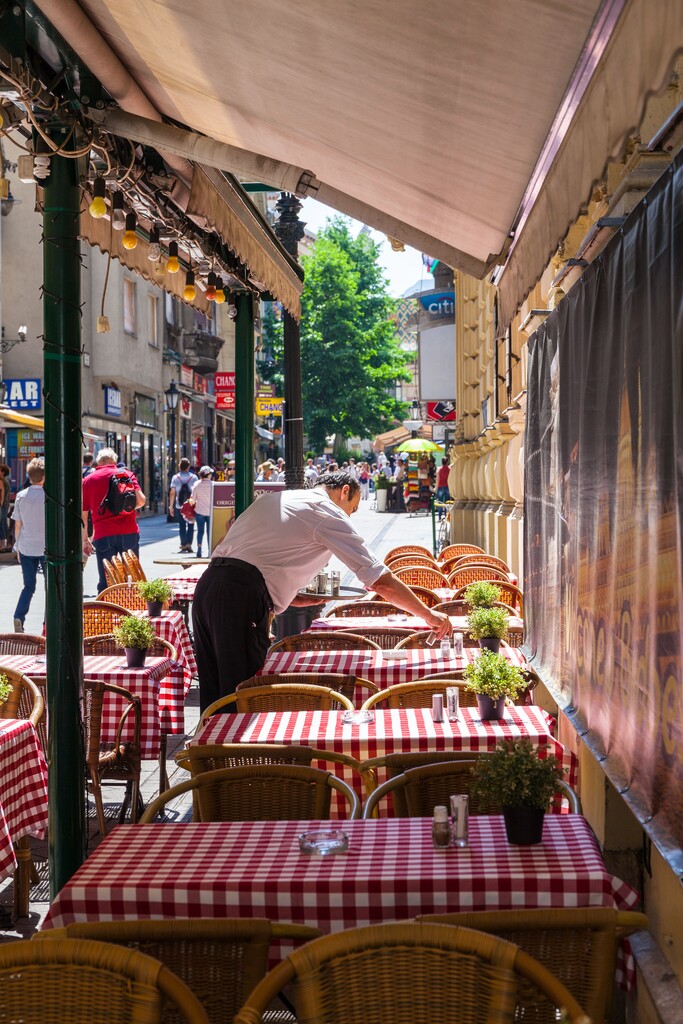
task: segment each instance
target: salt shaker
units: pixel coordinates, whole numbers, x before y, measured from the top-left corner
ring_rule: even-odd
[[[463,654],[463,634],[460,632],[455,632],[453,638],[453,652],[456,657],[461,657]]]
[[[434,693],[432,699],[432,717],[435,722],[443,722],[443,695],[440,693]]]
[[[440,850],[449,848],[450,844],[450,830],[447,807],[439,805],[434,807],[434,814],[432,826],[432,837],[434,849]]]
[[[448,637],[443,637],[440,642],[440,654],[443,659],[448,660],[451,658],[451,649],[450,642]]]
[[[328,576],[327,572],[325,570],[321,570],[318,574],[318,594],[327,594]]]
[[[469,847],[468,825],[469,809],[468,805],[469,801],[468,795],[450,795],[450,799],[452,822],[452,834],[453,846],[461,848]]]

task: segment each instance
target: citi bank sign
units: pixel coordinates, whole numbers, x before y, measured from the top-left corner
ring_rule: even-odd
[[[455,312],[455,298],[454,291],[448,291],[444,292],[435,292],[419,295],[419,301],[431,319],[436,320],[454,320]]]

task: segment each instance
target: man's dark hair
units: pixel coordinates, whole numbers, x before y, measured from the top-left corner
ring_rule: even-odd
[[[344,486],[349,486],[349,497],[353,498],[360,489],[360,484],[348,471],[342,470],[338,470],[334,472],[325,472],[319,478],[316,486],[323,486],[330,490],[339,490]]]
[[[94,460],[94,457],[92,453],[86,452],[83,457],[83,465],[91,465]]]

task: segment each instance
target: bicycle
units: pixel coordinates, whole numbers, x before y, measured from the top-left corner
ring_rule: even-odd
[[[451,526],[450,517],[451,511],[454,505],[454,501],[441,502],[434,500],[434,510],[447,509],[446,514],[439,522],[436,541],[437,551],[437,557],[441,551],[451,543]]]

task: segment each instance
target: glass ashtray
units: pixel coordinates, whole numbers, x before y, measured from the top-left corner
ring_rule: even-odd
[[[299,847],[301,852],[321,856],[344,852],[348,849],[349,841],[348,834],[341,830],[323,830],[306,832],[299,836]]]
[[[392,613],[387,616],[388,621],[393,622],[404,622],[408,620],[408,615],[403,613]]]
[[[360,725],[370,723],[374,721],[375,717],[374,711],[370,710],[344,710],[341,715],[341,720],[343,724]]]

